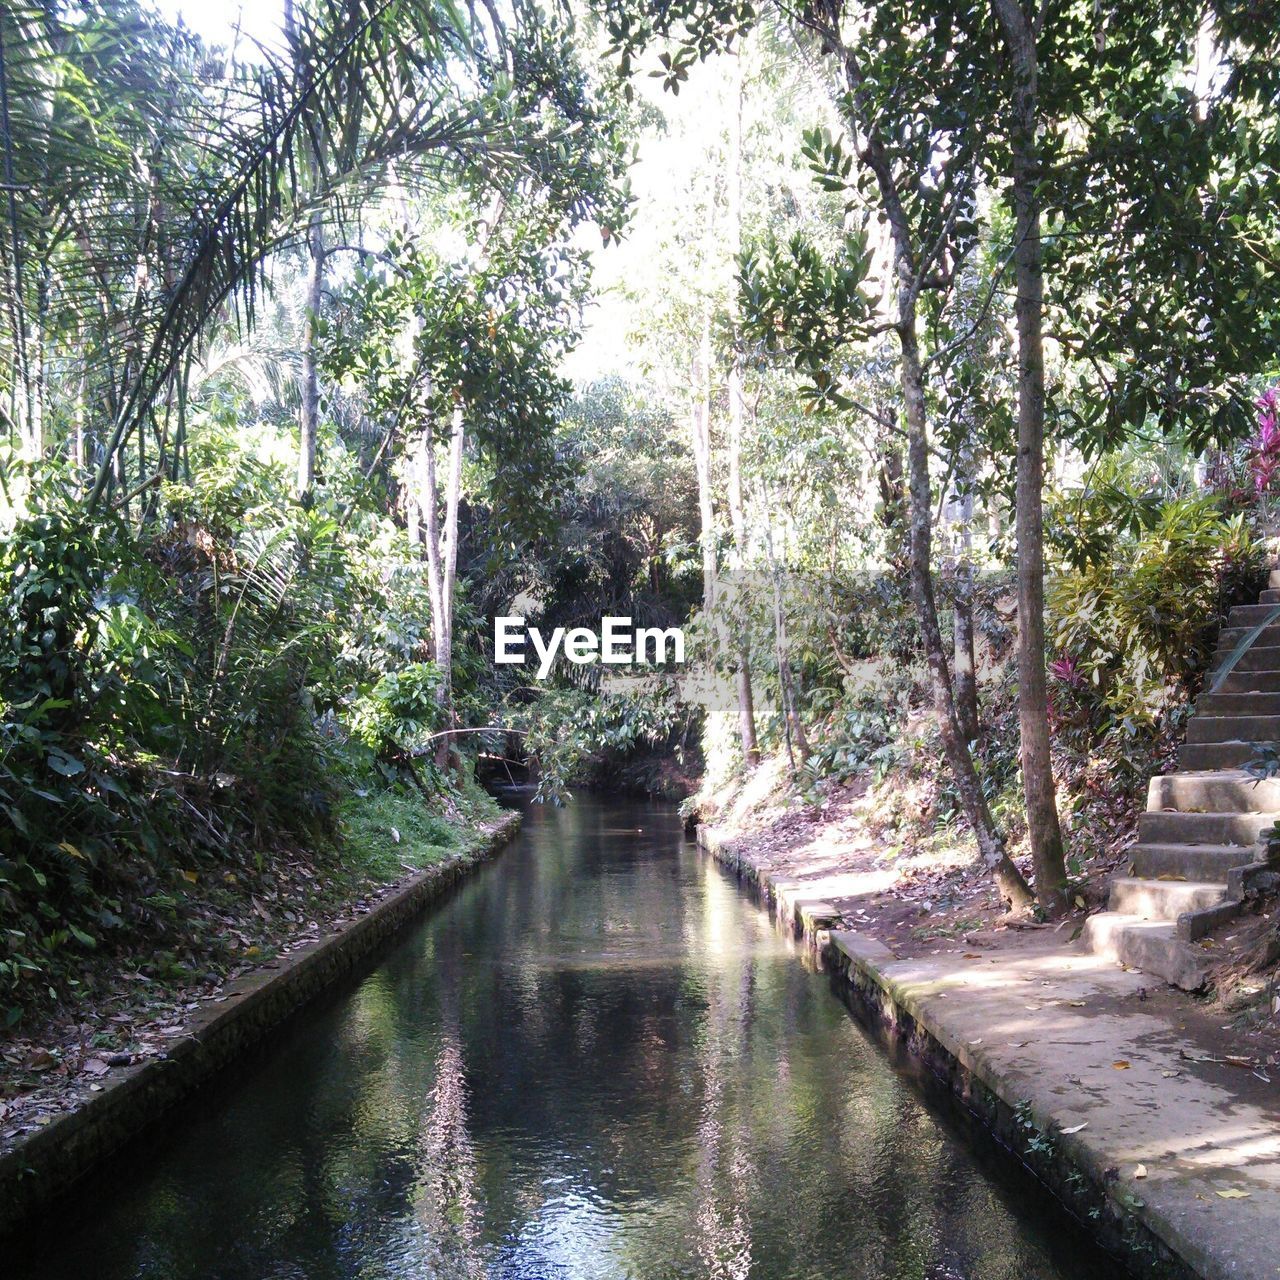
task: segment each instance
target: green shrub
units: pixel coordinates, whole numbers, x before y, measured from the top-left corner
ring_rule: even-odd
[[[419,662],[382,675],[372,688],[358,695],[353,701],[349,718],[353,734],[380,758],[408,750],[422,743],[442,722],[442,709],[438,700],[442,679],[440,671],[434,662]]]
[[[1198,495],[1165,502],[1147,530],[1115,541],[1111,554],[1082,568],[1071,569],[1051,579],[1048,594],[1055,713],[1062,725],[1094,725],[1099,715],[1137,726],[1151,726],[1186,700],[1210,658],[1223,615],[1233,604],[1254,600],[1265,576],[1266,552],[1241,515],[1224,516],[1215,496]]]

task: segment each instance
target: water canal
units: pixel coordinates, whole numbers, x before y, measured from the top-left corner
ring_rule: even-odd
[[[165,1132],[76,1195],[73,1215],[21,1246],[9,1279],[155,1277],[161,1280],[387,1280],[404,1277],[450,1280],[666,1280],[677,1277],[843,1280],[1089,1280],[1114,1275],[1046,1204],[1020,1194],[1018,1180],[974,1155],[850,1016],[824,976],[810,972],[727,875],[683,840],[675,812],[662,806],[585,797],[562,809],[530,807],[519,842],[413,928],[360,979],[296,1020],[263,1053],[175,1117]]]

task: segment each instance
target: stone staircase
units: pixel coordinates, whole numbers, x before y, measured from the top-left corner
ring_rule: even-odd
[[[1242,769],[1259,754],[1259,743],[1280,747],[1280,621],[1268,625],[1225,678],[1221,690],[1201,695],[1189,720],[1178,772],[1152,778],[1128,873],[1111,881],[1107,910],[1089,917],[1082,931],[1082,944],[1096,953],[1191,991],[1203,984],[1210,957],[1198,942],[1216,925],[1236,914],[1250,884],[1272,874],[1264,835],[1280,817],[1280,777],[1258,780]],[[1229,613],[1206,683],[1206,691],[1227,654],[1280,602],[1280,570],[1274,570],[1258,604],[1236,607]]]

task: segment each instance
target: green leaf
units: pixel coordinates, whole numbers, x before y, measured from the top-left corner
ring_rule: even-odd
[[[82,945],[90,949],[96,949],[97,943],[95,939],[72,923],[68,922],[68,928],[73,937]]]
[[[52,749],[47,756],[47,764],[56,772],[67,777],[75,776],[85,771],[85,765],[79,760],[57,749]]]

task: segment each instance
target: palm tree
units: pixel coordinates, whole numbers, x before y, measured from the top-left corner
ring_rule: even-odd
[[[0,345],[8,372],[6,418],[30,458],[45,451],[46,406],[52,402],[74,461],[91,468],[83,502],[91,512],[113,488],[126,499],[167,474],[182,436],[186,373],[194,353],[216,318],[250,327],[271,256],[317,238],[320,227],[350,225],[383,184],[392,161],[399,181],[416,181],[447,168],[500,179],[528,160],[529,147],[555,141],[535,123],[509,73],[511,42],[494,19],[461,14],[448,0],[312,0],[306,7],[292,6],[283,46],[248,62],[206,47],[187,31],[167,26],[126,0],[73,14],[58,0],[0,11],[0,155],[6,223]],[[89,421],[105,427],[94,441]]]

